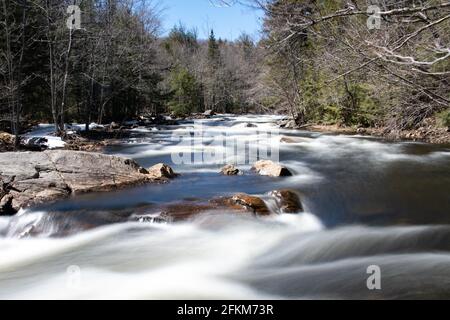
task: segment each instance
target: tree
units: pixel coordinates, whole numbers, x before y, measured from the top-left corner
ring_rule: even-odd
[[[22,91],[24,86],[29,78],[24,76],[23,71],[23,64],[25,52],[29,43],[26,38],[26,32],[28,27],[27,16],[28,6],[26,0],[15,2],[8,0],[2,0],[0,16],[1,17],[0,56],[0,75],[2,79],[2,83],[1,88],[3,100],[5,99],[6,109],[9,114],[9,119],[11,123],[11,130],[15,137],[15,147],[19,145],[20,122],[23,104],[22,99]]]
[[[181,67],[172,71],[170,78],[171,89],[172,91],[172,97],[169,103],[170,110],[178,116],[185,116],[197,111],[202,104],[202,94],[201,89],[195,78],[187,69]]]

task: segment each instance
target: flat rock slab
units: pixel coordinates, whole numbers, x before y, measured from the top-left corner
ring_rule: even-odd
[[[135,162],[129,159],[94,153],[59,150],[40,152],[14,152],[0,153],[0,215],[15,214],[19,209],[81,193],[113,190],[121,187],[141,184],[147,182],[162,180],[149,174]]]

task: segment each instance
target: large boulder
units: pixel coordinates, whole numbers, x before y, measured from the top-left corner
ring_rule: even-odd
[[[176,177],[177,175],[170,166],[167,165],[162,163],[160,163],[153,166],[147,170],[147,172],[140,170],[144,173],[146,173],[149,175],[154,179],[172,179]]]
[[[292,173],[285,167],[273,162],[274,161],[266,160],[261,160],[257,162],[256,162],[253,167],[256,172],[261,175],[266,176],[279,177],[288,176],[292,176]]]
[[[157,180],[151,175],[146,174],[138,164],[132,160],[113,156],[86,152],[79,152],[63,150],[36,152],[16,152],[0,153],[0,179],[2,183],[2,195],[0,209],[0,214],[12,214],[22,208],[59,199],[75,194],[90,192],[107,191],[127,186],[140,184]]]
[[[229,176],[239,175],[240,174],[240,170],[238,169],[233,165],[225,165],[221,170],[221,174]]]
[[[303,207],[299,197],[294,191],[285,189],[281,190],[274,190],[268,194],[273,197],[281,213],[297,213],[303,211]]]

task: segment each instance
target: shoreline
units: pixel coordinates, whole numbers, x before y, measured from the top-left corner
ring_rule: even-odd
[[[346,126],[317,124],[308,124],[296,127],[284,127],[284,129],[301,130],[322,133],[333,134],[356,135],[381,138],[390,142],[400,142],[404,141],[415,142],[420,142],[438,145],[450,145],[450,132],[444,128],[433,126],[422,127],[414,130],[391,130],[386,127],[372,128],[358,128]]]
[[[335,124],[325,124],[311,123],[303,125],[296,125],[293,120],[286,118],[277,122],[279,128],[292,130],[318,132],[318,133],[342,135],[356,135],[380,138],[389,142],[419,142],[437,145],[450,146],[450,128],[440,127],[433,123],[429,123],[417,129],[411,130],[392,130],[385,127],[367,127],[369,128],[347,126]],[[57,149],[62,150],[97,152],[102,153],[104,147],[115,144],[121,139],[125,137],[129,137],[133,128],[138,126],[138,119],[135,126],[129,125],[117,125],[114,122],[108,125],[104,125],[99,128],[94,128],[87,132],[79,132],[75,134],[66,136],[63,140],[66,145],[62,148]],[[21,145],[18,150],[14,150],[14,136],[9,133],[4,132],[0,132],[0,153],[9,152],[43,151],[47,148],[37,150],[39,146],[27,146]],[[141,125],[154,127],[174,124],[184,120],[209,119],[212,115],[199,114],[181,119],[170,120],[164,119],[156,119],[153,121],[141,121]]]

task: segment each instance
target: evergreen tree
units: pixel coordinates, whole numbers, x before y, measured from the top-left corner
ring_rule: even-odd
[[[200,87],[195,78],[186,68],[180,67],[171,72],[171,77],[170,81],[172,92],[172,97],[169,103],[170,110],[177,116],[185,116],[197,111],[202,103],[202,95]]]

